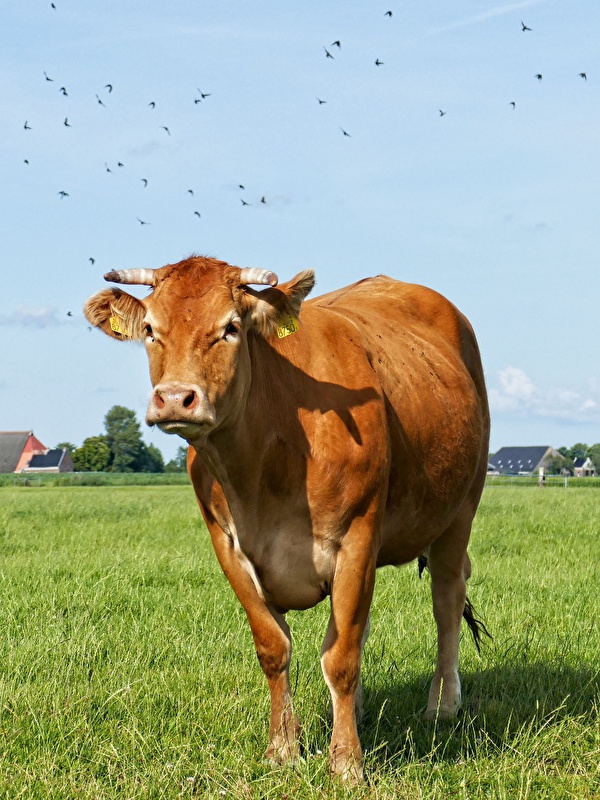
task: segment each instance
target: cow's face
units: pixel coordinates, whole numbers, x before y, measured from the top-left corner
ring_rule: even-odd
[[[266,338],[273,337],[282,316],[291,314],[297,317],[302,301],[314,284],[314,273],[307,271],[277,288],[254,291],[241,282],[247,272],[211,259],[193,258],[155,271],[143,271],[155,289],[147,298],[139,299],[117,288],[108,289],[90,298],[83,309],[87,319],[114,339],[144,341],[147,352],[153,389],[146,416],[149,425],[158,425],[164,432],[177,434],[192,442],[200,440],[216,429],[235,419],[247,400],[251,377],[248,337],[252,330]]]

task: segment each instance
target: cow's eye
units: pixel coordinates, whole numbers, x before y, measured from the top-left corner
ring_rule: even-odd
[[[147,337],[154,341],[153,332],[152,328],[150,324],[146,324],[144,327],[144,331],[146,336]]]
[[[224,337],[226,338],[230,336],[235,336],[238,332],[238,328],[236,324],[232,322],[230,322],[227,326],[224,333]]]

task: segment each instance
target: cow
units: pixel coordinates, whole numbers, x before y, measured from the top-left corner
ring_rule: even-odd
[[[129,269],[110,272],[103,277],[114,284],[144,284],[153,290],[141,299],[114,285],[90,298],[83,309],[89,322],[116,340],[145,341],[152,387],[146,422],[189,443],[187,467],[218,561],[246,613],[271,699],[269,741],[265,756],[274,763],[292,762],[300,755],[300,725],[293,708],[289,677],[292,646],[286,611],[311,608],[329,595],[331,614],[321,653],[322,674],[331,693],[333,724],[328,758],[332,773],[354,783],[363,779],[362,752],[357,730],[362,704],[360,670],[377,568],[418,560],[429,569],[438,652],[425,715],[431,719],[453,717],[461,705],[458,653],[461,619],[464,615],[477,639],[484,626],[474,617],[465,586],[472,570],[467,550],[472,523],[484,485],[488,460],[489,412],[479,350],[471,325],[452,303],[433,290],[380,275],[304,302],[316,280],[309,269],[281,285],[273,271],[233,266],[213,258],[194,256],[156,269]]]

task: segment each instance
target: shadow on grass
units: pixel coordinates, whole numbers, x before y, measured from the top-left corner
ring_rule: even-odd
[[[429,723],[423,718],[429,685],[429,676],[405,683],[391,681],[378,687],[365,685],[365,715],[359,731],[362,744],[372,763],[378,764],[399,758],[410,761],[425,759],[446,762],[453,762],[473,757],[484,742],[488,750],[502,751],[513,747],[515,738],[525,731],[534,731],[572,719],[589,725],[598,724],[598,710],[600,702],[600,673],[584,666],[579,669],[559,664],[534,663],[525,665],[508,665],[462,675],[463,707],[457,719],[450,722]]]

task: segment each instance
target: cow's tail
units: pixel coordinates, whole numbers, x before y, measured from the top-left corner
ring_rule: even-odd
[[[469,627],[473,636],[474,642],[479,653],[481,652],[481,635],[483,634],[490,639],[493,638],[489,632],[484,622],[476,617],[470,599],[466,596],[465,606],[463,612],[463,616]]]
[[[481,650],[481,638],[482,634],[491,639],[493,638],[489,632],[484,622],[476,617],[471,601],[467,595],[463,612],[463,616],[471,632],[477,649],[480,654]],[[419,579],[423,572],[427,567],[428,560],[426,554],[421,554],[418,558]]]

